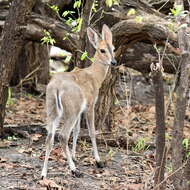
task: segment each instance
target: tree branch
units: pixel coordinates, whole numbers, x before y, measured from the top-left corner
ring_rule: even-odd
[[[44,30],[48,30],[51,34],[54,39],[55,39],[56,43],[55,45],[59,47],[68,51],[73,52],[77,49],[79,48],[78,35],[72,32],[70,27],[64,23],[57,20],[51,18],[45,17],[35,14],[33,14],[29,23],[27,26],[26,37],[29,40],[36,41],[41,43],[41,40],[44,36]],[[64,38],[64,37],[66,37],[65,41]]]

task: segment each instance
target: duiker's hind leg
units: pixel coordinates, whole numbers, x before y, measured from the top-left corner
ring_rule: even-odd
[[[45,159],[41,175],[42,178],[45,178],[47,174],[47,167],[49,156],[53,146],[54,142],[54,138],[56,130],[59,124],[59,118],[56,118],[54,121],[50,122],[49,122],[48,126],[47,130],[48,128],[48,134],[46,140],[46,148]]]
[[[75,126],[77,122],[79,117],[72,117],[74,116],[70,117],[65,121],[64,122],[64,126],[61,131],[60,134],[60,141],[62,145],[63,149],[64,152],[67,158],[68,163],[71,171],[73,175],[75,175],[77,177],[81,177],[81,173],[77,170],[74,162],[73,161],[69,148],[68,143],[71,132]]]
[[[77,141],[80,131],[80,125],[81,119],[81,115],[80,115],[78,120],[77,121],[75,126],[73,130],[73,138],[72,153],[72,157],[75,161],[76,159],[76,149]]]

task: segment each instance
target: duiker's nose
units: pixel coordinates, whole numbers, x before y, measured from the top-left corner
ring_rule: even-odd
[[[111,62],[111,66],[112,64],[113,66],[117,65],[117,62],[115,58],[113,58]]]

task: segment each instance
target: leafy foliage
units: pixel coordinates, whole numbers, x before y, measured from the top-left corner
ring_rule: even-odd
[[[88,55],[88,54],[85,50],[85,53],[84,51],[80,58],[82,61],[86,59]]]
[[[147,147],[146,143],[147,139],[145,138],[139,138],[136,144],[132,149],[134,152],[138,152],[143,151],[148,149],[150,147]]]
[[[76,12],[72,11],[66,10],[68,11],[64,11],[62,15],[64,17],[69,16],[67,15],[71,15]]]
[[[80,32],[83,20],[81,16],[79,14],[79,17],[77,18],[74,17],[74,14],[77,12],[68,10],[66,11],[64,11],[62,15],[64,18],[68,17],[67,21],[66,19],[66,24],[70,26],[71,28],[72,26],[72,32]],[[78,10],[78,12],[80,12],[79,9],[80,9],[82,5],[81,0],[75,0],[75,2],[73,6],[73,8]]]
[[[189,149],[189,139],[185,138],[184,140],[183,138],[182,144],[184,148],[187,152],[186,156],[189,157],[190,156],[190,152],[188,151]]]
[[[56,41],[54,41],[56,40],[52,38],[50,32],[46,30],[44,30],[44,37],[41,39],[42,43],[42,44],[46,44],[49,45],[47,44],[54,45]]]
[[[81,0],[75,0],[75,2],[73,6],[73,8],[75,8],[79,9],[81,6]]]
[[[136,10],[133,8],[131,8],[128,12],[127,14],[128,16],[135,15],[136,14]]]
[[[8,88],[8,99],[6,105],[13,105],[14,103],[13,99],[12,98],[12,93],[11,88]]]
[[[119,0],[106,0],[105,2],[108,7],[112,7],[114,5],[119,5]]]
[[[135,20],[137,23],[142,23],[143,19],[143,17],[141,16],[137,16],[136,15]]]
[[[92,7],[92,11],[95,12],[98,10],[96,9],[98,6],[98,0],[94,0],[93,6]]]
[[[172,9],[170,9],[173,16],[176,16],[174,17],[181,15],[183,12],[183,6],[181,5],[174,5],[176,6]]]
[[[58,14],[59,14],[59,7],[55,5],[50,6],[49,4],[49,6],[52,10]]]

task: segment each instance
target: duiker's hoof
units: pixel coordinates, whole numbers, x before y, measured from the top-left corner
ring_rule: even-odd
[[[72,170],[71,172],[73,176],[78,178],[83,177],[83,175],[77,168],[76,170]]]
[[[43,179],[47,178],[43,175],[41,175],[41,180],[45,180]]]
[[[42,180],[46,178],[46,176],[45,172],[42,172],[40,178],[41,176],[41,180]]]
[[[106,163],[102,161],[97,162],[96,160],[96,164],[97,168],[104,168],[106,165]]]

